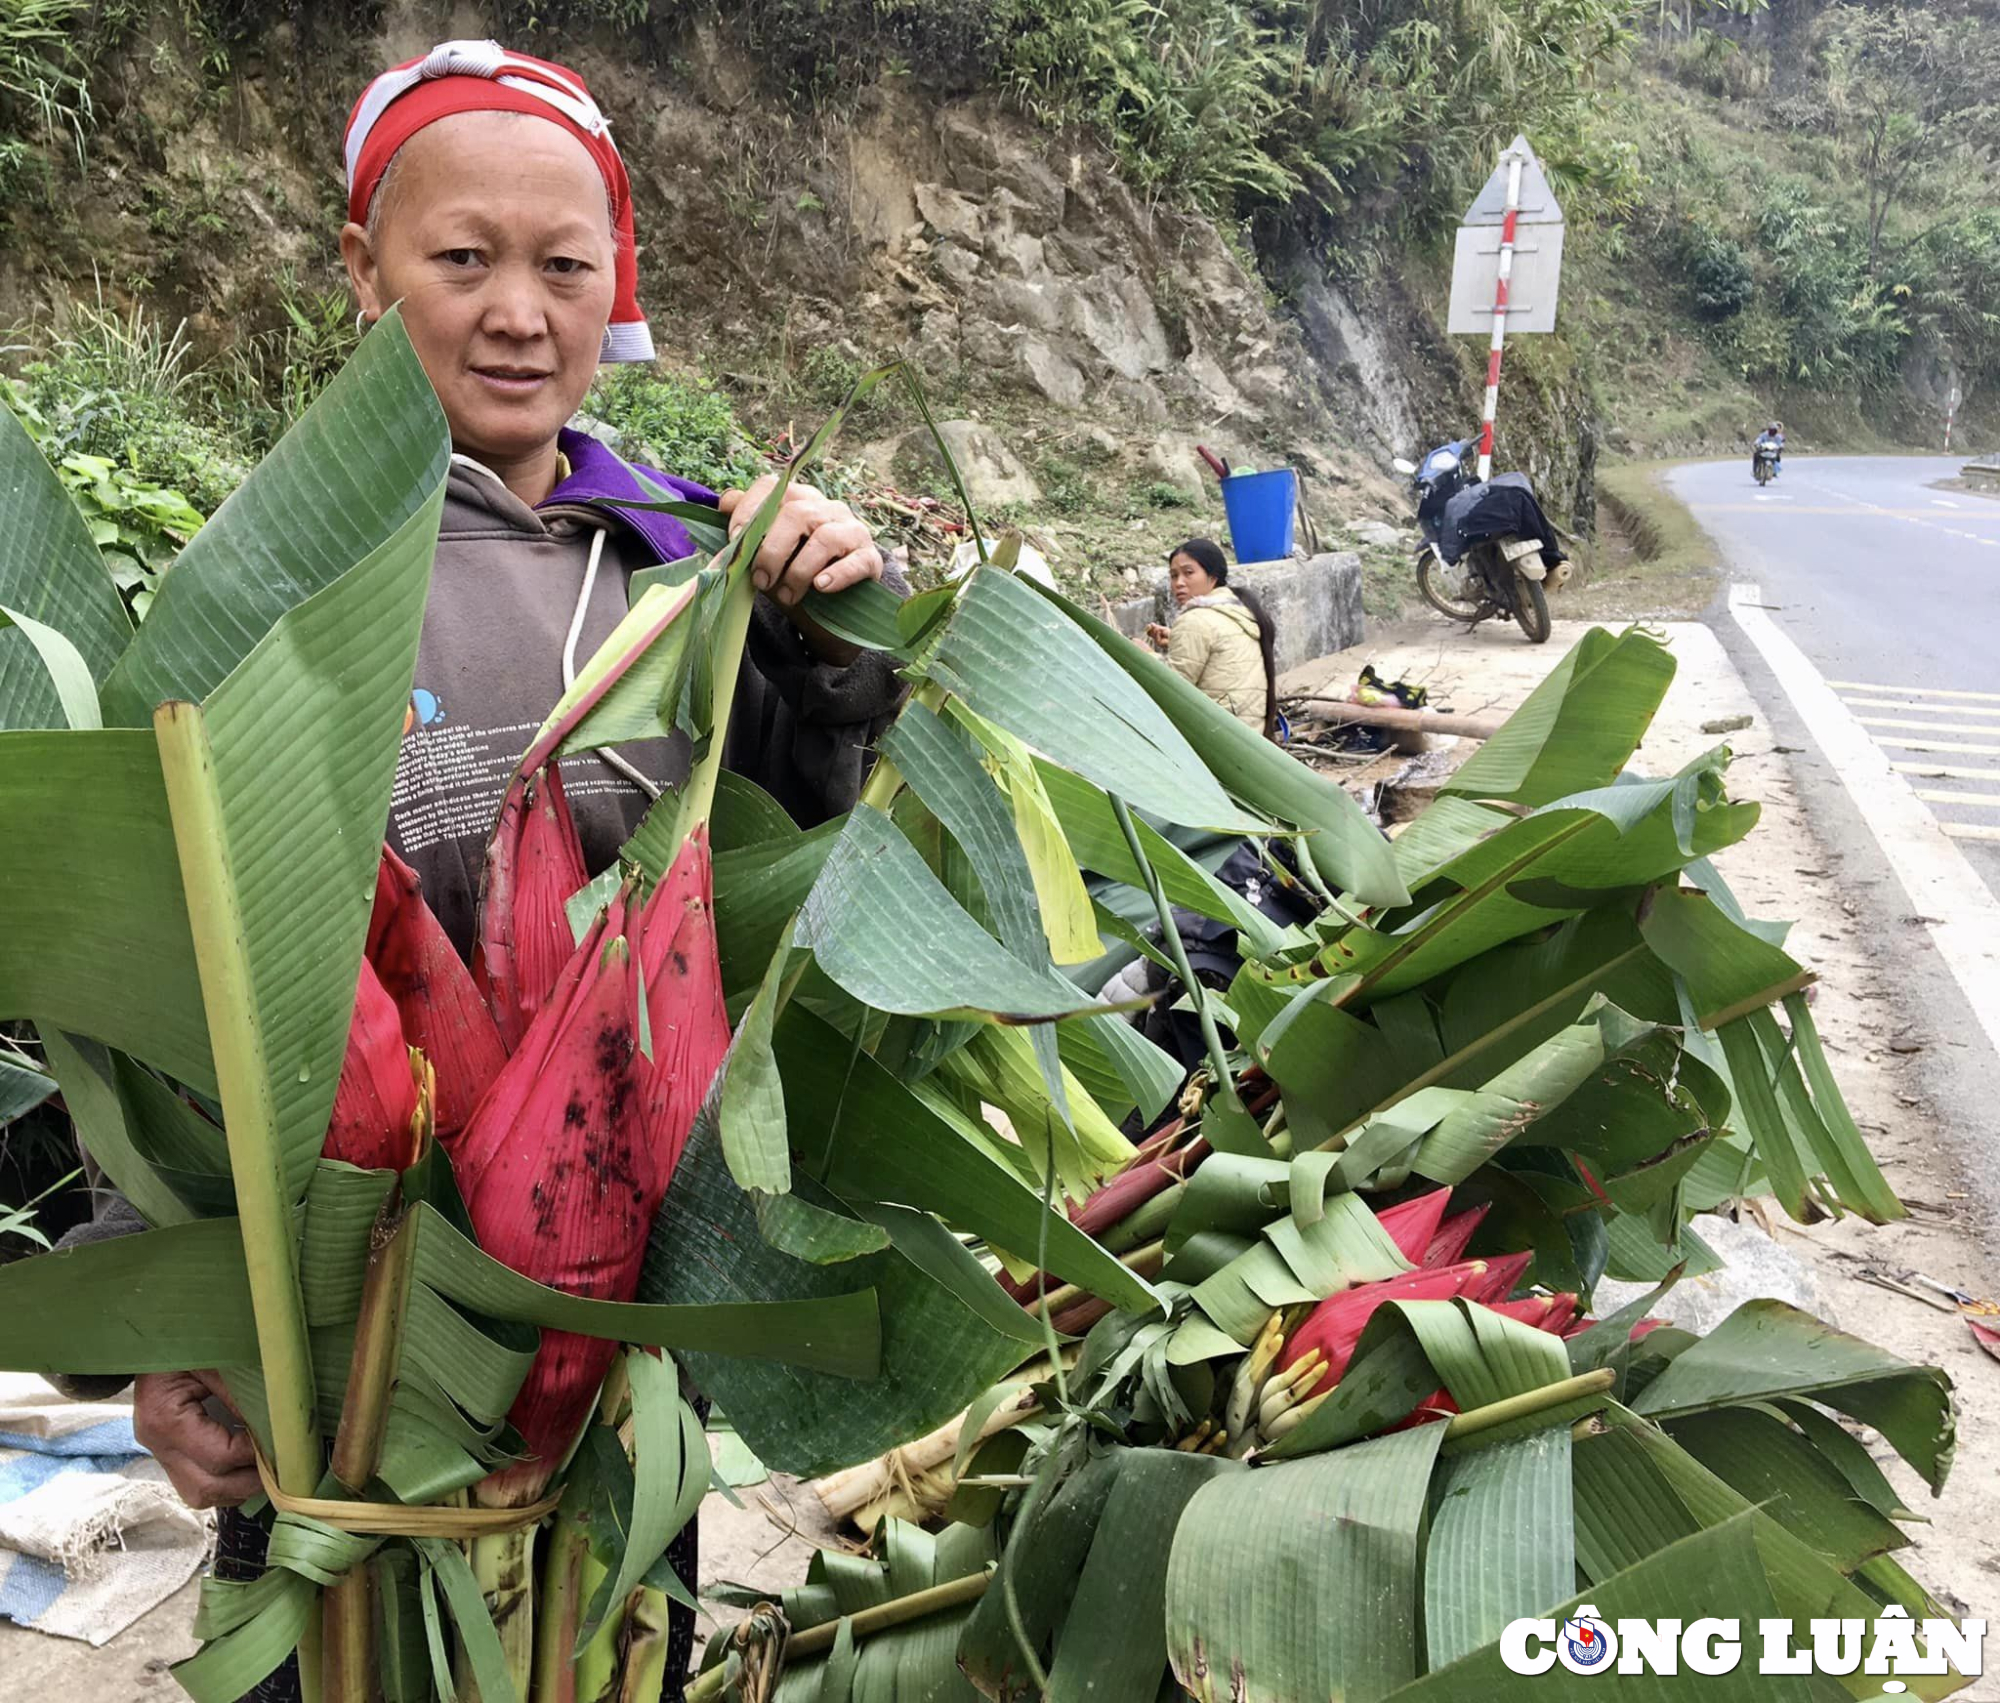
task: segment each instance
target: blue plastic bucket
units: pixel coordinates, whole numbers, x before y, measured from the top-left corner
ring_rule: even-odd
[[[1263,472],[1233,475],[1220,481],[1233,550],[1239,564],[1290,559],[1293,550],[1297,479],[1291,468]]]

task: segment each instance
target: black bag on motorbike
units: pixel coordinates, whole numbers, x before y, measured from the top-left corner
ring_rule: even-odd
[[[1455,566],[1469,547],[1491,539],[1506,536],[1537,540],[1547,565],[1553,567],[1567,558],[1525,475],[1511,471],[1461,491],[1446,504],[1439,532],[1438,549],[1446,563]]]

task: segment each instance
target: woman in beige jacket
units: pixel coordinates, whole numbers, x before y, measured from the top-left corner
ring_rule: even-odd
[[[1254,593],[1227,585],[1228,565],[1218,544],[1196,537],[1175,548],[1169,559],[1170,588],[1179,613],[1171,628],[1156,624],[1148,627],[1148,640],[1164,651],[1169,665],[1219,704],[1265,736],[1273,737],[1277,725],[1273,626],[1269,616]]]

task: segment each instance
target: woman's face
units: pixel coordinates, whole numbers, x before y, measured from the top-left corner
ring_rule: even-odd
[[[1184,553],[1178,553],[1170,559],[1169,568],[1171,591],[1177,607],[1184,607],[1195,599],[1208,594],[1216,588],[1217,582],[1194,558]]]
[[[351,223],[342,230],[343,255],[362,307],[371,318],[399,303],[413,345],[440,398],[458,450],[495,465],[526,460],[548,449],[579,405],[595,373],[614,298],[615,243],[603,178],[582,143],[556,124],[522,114],[482,112],[453,115],[419,131],[399,152],[378,196],[373,232]]]

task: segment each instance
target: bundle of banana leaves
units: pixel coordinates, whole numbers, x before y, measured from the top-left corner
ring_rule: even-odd
[[[1116,1176],[1068,1202],[1065,1216],[1147,1286],[1139,1304],[1019,1246],[987,1249],[1000,1289],[1038,1329],[1015,1370],[874,1474],[844,1474],[828,1505],[873,1526],[872,1559],[826,1553],[793,1591],[729,1593],[752,1613],[712,1654],[698,1697],[1463,1697],[1551,1683],[1507,1672],[1497,1643],[1508,1622],[1593,1605],[1605,1615],[1944,1619],[1945,1611],[1895,1559],[1914,1515],[1862,1439],[1870,1430],[1936,1493],[1954,1450],[1950,1381],[1774,1301],[1752,1301],[1700,1339],[1649,1314],[1680,1276],[1716,1269],[1697,1217],[1767,1192],[1795,1219],[1902,1216],[1832,1079],[1812,1018],[1811,972],[1783,950],[1784,927],[1747,919],[1708,857],[1752,832],[1757,809],[1729,795],[1723,748],[1658,781],[1627,772],[1674,668],[1655,636],[1591,634],[1389,849],[1398,895],[1323,875],[1308,839],[1293,869],[1322,900],[1316,921],[1283,929],[1219,891],[1140,819],[1133,846],[1072,833],[1106,937],[1173,959],[1172,902],[1238,923],[1245,965],[1219,995],[1174,964],[1207,1058],[1178,1095],[1139,1103],[1148,1133]],[[816,1470],[754,1404],[727,1396],[766,1460]],[[1590,1299],[1605,1276],[1655,1285],[1641,1301],[1599,1320]],[[1800,1695],[1873,1695],[1877,1680],[1799,1679]],[[1200,726],[1174,681],[1134,657],[1131,671]],[[1947,1696],[1966,1676],[1945,1670],[1912,1681],[1918,1695]],[[1163,912],[1150,938],[1130,929],[1140,896]],[[1743,1696],[1771,1694],[1746,1662]]]
[[[1663,782],[1623,774],[1673,668],[1651,635],[1595,633],[1393,846],[1337,786],[1304,770],[1103,624],[1011,571],[1007,541],[955,586],[900,603],[878,586],[811,601],[821,627],[899,659],[912,691],[854,811],[809,832],[719,764],[763,514],[735,541],[681,513],[718,560],[635,576],[631,613],[532,743],[495,815],[475,964],[458,964],[381,842],[448,455],[434,400],[394,318],[175,565],[135,635],[79,520],[29,444],[0,423],[0,1017],[33,1019],[83,1141],[154,1229],[0,1272],[0,1366],[75,1373],[219,1368],[265,1462],[271,1570],[252,1585],[208,1583],[184,1689],[232,1699],[296,1650],[309,1696],[636,1698],[657,1675],[668,1547],[710,1480],[684,1381],[712,1397],[770,1466],[817,1476],[959,1422],[960,1515],[937,1536],[891,1522],[874,1559],[826,1558],[798,1593],[753,1615],[701,1684],[820,1696],[1062,1693],[1369,1696],[1489,1651],[1501,1612],[1644,1586],[1650,1613],[1695,1613],[1724,1582],[1756,1601],[1930,1604],[1890,1558],[1902,1509],[1835,1414],[1873,1425],[1936,1483],[1950,1456],[1946,1382],[1778,1308],[1750,1308],[1704,1342],[1616,1317],[1569,1336],[1601,1272],[1659,1280],[1702,1259],[1693,1212],[1766,1186],[1795,1214],[1898,1211],[1831,1084],[1803,996],[1810,974],[1738,910],[1705,858],[1750,831],[1719,751]],[[582,883],[551,758],[682,729],[700,758],[602,877]],[[1141,952],[1178,978],[1206,1060],[1194,1078],[1092,992]],[[1313,922],[1279,926],[1216,877],[1217,847],[1259,844],[1313,902]],[[1234,928],[1246,967],[1218,998],[1188,971],[1176,910]],[[619,1173],[615,1202],[549,1198],[564,1157]],[[1411,1276],[1443,1239],[1443,1290]]]

